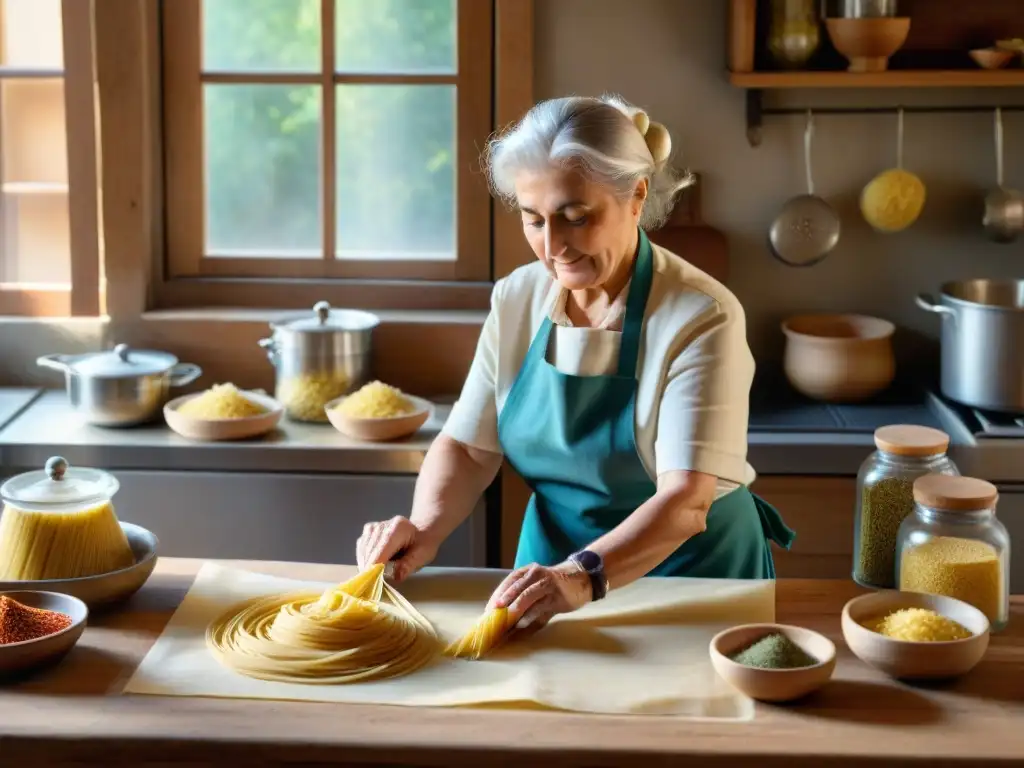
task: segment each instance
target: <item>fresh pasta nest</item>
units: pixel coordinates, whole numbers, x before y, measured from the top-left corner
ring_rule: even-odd
[[[305,592],[267,597],[245,603],[222,614],[207,628],[206,642],[221,662],[237,672],[258,679],[292,683],[339,684],[380,679],[407,674],[424,666],[439,654],[439,640],[429,621],[384,580],[384,565],[376,565],[342,584],[320,593]]]
[[[244,396],[233,383],[216,384],[197,396],[182,403],[177,410],[182,415],[199,419],[216,420],[248,418],[265,414],[266,410],[262,405]]]

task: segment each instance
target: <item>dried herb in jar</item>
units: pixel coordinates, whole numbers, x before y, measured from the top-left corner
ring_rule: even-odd
[[[913,482],[902,478],[885,478],[872,485],[865,485],[862,490],[858,558],[855,575],[858,580],[866,584],[881,588],[894,588],[896,578],[895,567],[897,535],[902,521],[914,511]]]
[[[765,636],[738,652],[730,656],[731,660],[743,665],[748,666],[769,669],[789,669],[812,666],[819,663],[817,659],[806,652],[788,637],[781,633],[776,633]]]

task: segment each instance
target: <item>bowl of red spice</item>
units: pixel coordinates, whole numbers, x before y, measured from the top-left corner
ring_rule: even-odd
[[[832,676],[836,660],[836,649],[834,643],[822,634],[799,626],[769,623],[738,625],[718,633],[710,643],[710,654],[713,667],[724,680],[742,693],[753,699],[769,702],[783,702],[799,699],[822,687]]]
[[[0,675],[23,673],[58,660],[76,644],[85,628],[88,616],[88,608],[84,602],[73,596],[52,592],[27,590],[0,592]]]

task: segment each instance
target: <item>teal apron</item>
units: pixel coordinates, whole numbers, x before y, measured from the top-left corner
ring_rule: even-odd
[[[614,375],[583,376],[563,374],[546,360],[553,323],[546,317],[533,340],[499,418],[499,440],[506,458],[533,490],[523,521],[515,564],[516,568],[535,563],[552,566],[609,532],[657,492],[638,454],[634,434],[637,365],[645,309],[653,277],[653,251],[645,233],[640,229],[637,259],[628,295],[617,370]],[[775,578],[769,539],[788,549],[794,537],[776,510],[742,486],[715,501],[709,510],[705,531],[690,538],[648,575],[749,579]]]

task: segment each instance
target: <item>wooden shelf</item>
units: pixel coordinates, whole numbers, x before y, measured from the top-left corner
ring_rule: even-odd
[[[965,88],[990,87],[1024,87],[1024,69],[980,70],[892,70],[875,73],[853,73],[841,71],[747,72],[730,72],[729,79],[732,86],[751,89],[845,88],[905,88],[940,87]]]

